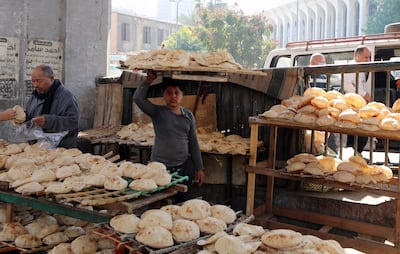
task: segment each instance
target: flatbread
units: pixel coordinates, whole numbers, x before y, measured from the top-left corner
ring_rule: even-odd
[[[179,49],[177,50],[172,50],[167,53],[161,61],[159,61],[159,65],[163,66],[164,67],[185,67],[189,65],[190,57],[189,53],[186,52],[186,51]]]
[[[20,105],[16,105],[12,108],[16,111],[16,116],[14,120],[11,121],[16,125],[20,124],[24,122],[25,122],[26,118],[26,114],[24,108],[23,109]]]

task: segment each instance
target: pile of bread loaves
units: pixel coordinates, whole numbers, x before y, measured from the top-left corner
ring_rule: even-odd
[[[222,154],[245,155],[249,153],[249,149],[250,143],[249,138],[244,138],[239,135],[233,134],[227,136],[223,133],[214,131],[210,131],[205,128],[198,127],[197,130],[197,136],[201,152],[206,152]],[[150,146],[154,144],[154,138],[155,136],[153,126],[150,122],[150,124],[143,125],[132,123],[121,128],[122,129],[116,133],[121,139],[128,140],[132,140],[136,143],[142,145],[148,145]]]
[[[133,214],[123,214],[113,217],[110,221],[110,226],[117,231],[124,234],[135,234],[135,240],[152,248],[158,249],[170,247],[176,244],[186,243],[197,239],[203,234],[210,235],[210,237],[203,237],[195,243],[202,249],[197,253],[241,254],[260,253],[290,253],[285,251],[293,251],[291,253],[314,253],[312,252],[306,252],[313,250],[319,253],[344,253],[343,249],[336,241],[330,240],[322,240],[314,236],[308,235],[303,235],[299,233],[288,229],[266,230],[261,226],[244,223],[238,223],[234,225],[231,234],[227,234],[227,225],[235,222],[236,218],[235,212],[229,207],[222,205],[211,205],[204,200],[194,199],[184,202],[181,206],[175,205],[169,205],[156,209],[152,209],[145,212],[139,217]]]
[[[197,136],[199,143],[200,148],[202,152],[209,152],[222,154],[245,155],[249,153],[250,142],[249,138],[244,138],[237,134],[233,134],[225,136],[225,134],[220,132],[213,132],[209,131],[204,128],[197,128]]]
[[[256,254],[269,253],[273,254],[288,253],[319,253],[342,254],[346,252],[336,240],[324,240],[312,235],[302,235],[301,233],[288,229],[283,229],[265,230],[260,226],[243,223],[238,223],[233,230],[233,235],[230,235],[224,232],[217,233],[205,240],[200,240],[196,243],[204,249],[196,253],[199,254],[208,254],[212,253],[225,254]]]
[[[41,212],[33,217],[31,212],[31,218],[29,222],[19,221],[17,216],[14,222],[5,222],[1,220],[2,229],[0,232],[0,241],[6,242],[28,251],[34,248],[41,248],[41,250],[51,248],[50,253],[54,254],[77,253],[98,253],[95,251],[102,251],[102,253],[114,253],[114,247],[115,243],[110,239],[100,238],[90,232],[94,225],[88,222],[60,215],[51,215]],[[19,209],[18,205],[15,209]]]
[[[142,125],[140,124],[135,123],[131,123],[127,125],[122,127],[117,133],[117,134],[121,139],[126,140],[131,140],[140,145],[147,146],[152,146],[154,143],[154,139],[155,135],[153,125],[152,123]]]
[[[110,226],[118,232],[126,234],[135,234],[135,239],[139,242],[153,248],[157,249],[170,247],[177,243],[182,243],[191,241],[199,238],[201,233],[208,234],[213,234],[218,232],[222,232],[227,229],[227,225],[236,221],[236,213],[230,208],[224,205],[211,205],[206,201],[198,199],[186,200],[182,205],[168,205],[164,206],[159,209],[151,209],[146,211],[139,217],[133,214],[123,214],[113,217],[110,221]]]
[[[70,149],[58,148],[51,150],[41,148],[35,145],[24,144],[13,144],[5,145],[0,148],[0,169],[6,170],[0,174],[0,180],[8,182],[11,188],[15,188],[16,192],[24,194],[56,193],[56,194],[72,192],[78,192],[91,186],[103,188],[110,190],[123,190],[127,188],[139,191],[148,191],[153,190],[160,186],[164,186],[171,183],[171,175],[166,169],[164,164],[157,162],[151,162],[146,165],[127,161],[116,163],[107,160],[102,156],[84,153],[77,149]]]
[[[130,68],[128,69],[151,69],[155,67],[169,67],[173,68],[188,67],[203,67],[227,69],[242,69],[242,66],[235,61],[231,54],[223,50],[218,50],[220,51],[206,53],[198,52],[188,52],[181,49],[173,50],[164,48],[143,52],[142,52],[129,58],[124,64]]]
[[[260,115],[268,118],[287,119],[306,124],[312,124],[318,126],[334,126],[352,129],[357,128],[368,131],[388,130],[392,131],[396,131],[400,130],[400,99],[396,100],[391,109],[382,103],[374,101],[367,103],[363,97],[355,93],[349,93],[343,94],[335,90],[327,91],[316,87],[312,87],[305,90],[303,96],[296,95],[284,100],[279,104],[275,105]]]
[[[329,179],[333,177],[334,180],[344,183],[357,183],[361,185],[374,184],[387,182],[393,177],[393,173],[391,169],[384,165],[370,165],[360,156],[353,156],[348,159],[348,161],[343,161],[339,159],[327,156],[319,155],[321,156],[314,156],[313,154],[301,153],[296,155],[288,160],[286,169],[288,173],[305,174],[320,177],[325,177]]]

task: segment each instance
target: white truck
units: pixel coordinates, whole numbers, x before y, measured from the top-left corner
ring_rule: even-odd
[[[358,45],[365,44],[371,51],[371,55],[375,57],[372,61],[400,61],[400,23],[395,23],[386,26],[385,33],[351,37],[320,40],[293,42],[287,44],[285,48],[280,48],[272,50],[267,57],[263,68],[285,67],[308,66],[310,57],[313,53],[322,53],[325,57],[328,64],[342,64],[347,63],[354,58],[354,50]],[[394,73],[396,77],[400,77],[400,70]]]
[[[371,51],[372,61],[389,61],[400,62],[400,23],[395,23],[385,26],[385,33],[351,37],[320,40],[293,42],[287,44],[285,48],[280,48],[272,50],[265,61],[264,68],[296,67],[309,66],[310,56],[314,53],[320,53],[325,56],[327,64],[345,64],[354,59],[354,51],[356,47],[363,44],[367,46]],[[375,96],[380,102],[385,95],[383,91],[386,87],[386,78],[387,76],[385,72],[375,72],[374,77]],[[391,90],[391,103],[398,97],[395,85],[396,80],[400,79],[400,65],[398,70],[392,70],[390,86]],[[330,84],[333,89],[340,89],[341,83],[340,74],[334,74],[330,76]]]

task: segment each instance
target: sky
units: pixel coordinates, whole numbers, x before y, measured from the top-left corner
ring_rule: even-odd
[[[156,17],[157,13],[157,0],[112,0],[113,7],[125,8],[131,12],[151,17]],[[251,14],[258,13],[262,10],[274,7],[281,4],[297,0],[224,0],[222,1],[229,4],[227,5],[233,6],[236,1],[240,9],[241,9],[247,14]],[[171,0],[164,0],[169,1]]]

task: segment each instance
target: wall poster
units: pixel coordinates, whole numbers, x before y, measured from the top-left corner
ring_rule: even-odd
[[[19,39],[12,37],[0,37],[0,99],[15,99],[17,96],[19,76]]]
[[[45,64],[51,66],[54,72],[55,79],[63,80],[63,46],[62,42],[55,41],[37,40],[30,40],[27,47],[26,54],[26,69],[25,86],[26,96],[30,96],[33,90],[31,79],[32,70],[38,65]]]

